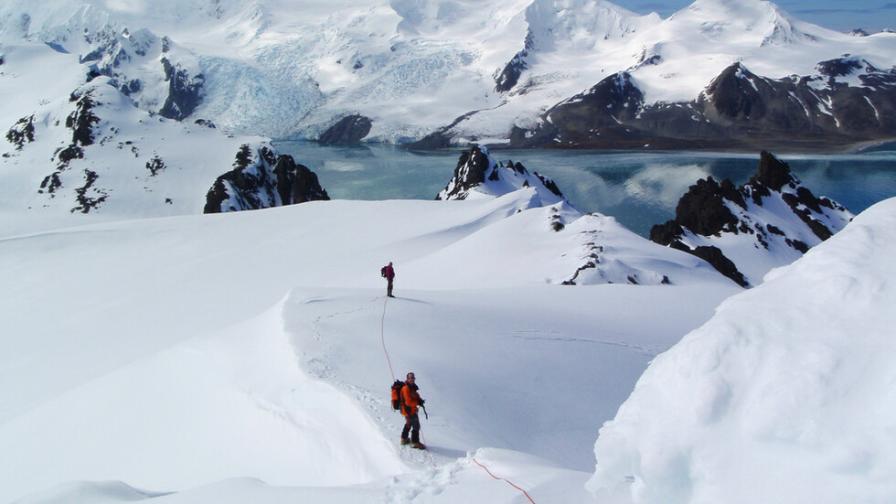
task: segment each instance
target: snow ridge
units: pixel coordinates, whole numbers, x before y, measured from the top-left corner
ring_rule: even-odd
[[[725,301],[712,319],[652,362],[615,418],[602,427],[595,448],[598,465],[588,487],[598,496],[618,495],[621,502],[650,503],[719,502],[743,503],[775,501],[833,503],[848,501],[886,502],[896,497],[896,485],[889,476],[896,468],[896,459],[889,448],[896,440],[892,431],[895,369],[886,361],[894,349],[889,330],[896,321],[890,307],[896,300],[896,289],[890,280],[896,273],[892,256],[896,251],[896,200],[890,199],[865,211],[842,231],[791,265],[771,272],[763,285]]]

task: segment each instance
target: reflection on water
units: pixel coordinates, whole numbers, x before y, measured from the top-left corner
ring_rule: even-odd
[[[756,170],[759,154],[676,152],[662,153],[577,151],[561,150],[493,150],[492,154],[501,159],[511,159],[554,179],[573,205],[584,212],[598,212],[613,216],[629,229],[646,236],[651,226],[672,218],[678,200],[691,184],[709,175],[717,179],[729,178],[737,185],[744,183]],[[323,147],[307,142],[280,141],[275,144],[281,152],[290,154],[317,173],[323,186],[332,198],[371,200],[398,199],[433,199],[452,176],[460,151],[412,152],[386,144],[357,147]],[[879,150],[860,154],[819,156],[801,155],[782,155],[798,177],[815,193],[833,198],[857,213],[877,202],[896,195],[896,150]]]

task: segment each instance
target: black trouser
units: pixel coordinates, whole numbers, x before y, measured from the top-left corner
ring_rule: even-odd
[[[388,284],[387,285],[387,294],[388,296],[392,296],[393,286],[393,280],[391,279],[387,279]]]
[[[406,422],[401,434],[401,439],[408,439],[408,435],[410,430],[411,438],[412,443],[419,443],[419,437],[420,425],[419,418],[417,414],[412,414],[405,417]]]

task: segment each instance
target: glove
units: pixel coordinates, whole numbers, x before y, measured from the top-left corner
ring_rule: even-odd
[[[425,400],[421,398],[419,401],[419,403],[421,406],[425,404]]]

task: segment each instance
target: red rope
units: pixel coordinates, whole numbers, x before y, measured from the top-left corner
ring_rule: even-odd
[[[520,487],[511,481],[494,475],[487,467],[474,458],[472,458],[473,462],[486,471],[486,473],[494,479],[506,482],[508,484],[523,494],[531,504],[536,504],[526,490]],[[384,333],[384,322],[386,311],[386,305],[388,301],[388,297],[384,298],[383,312],[381,320],[381,341],[383,350],[394,382],[395,376],[390,357],[385,344]]]
[[[390,371],[393,381],[395,381],[395,374],[392,365],[390,357],[385,344],[384,335],[384,320],[386,312],[386,304],[388,300],[388,297],[384,297],[384,301],[383,312],[381,320],[381,341],[384,352]]]
[[[527,491],[515,484],[511,481],[494,475],[486,466],[482,464],[474,458],[471,458],[473,461],[475,463],[484,470],[494,479],[503,481],[507,483],[511,486],[519,491],[528,499],[530,503],[535,504],[535,502],[527,492]]]

